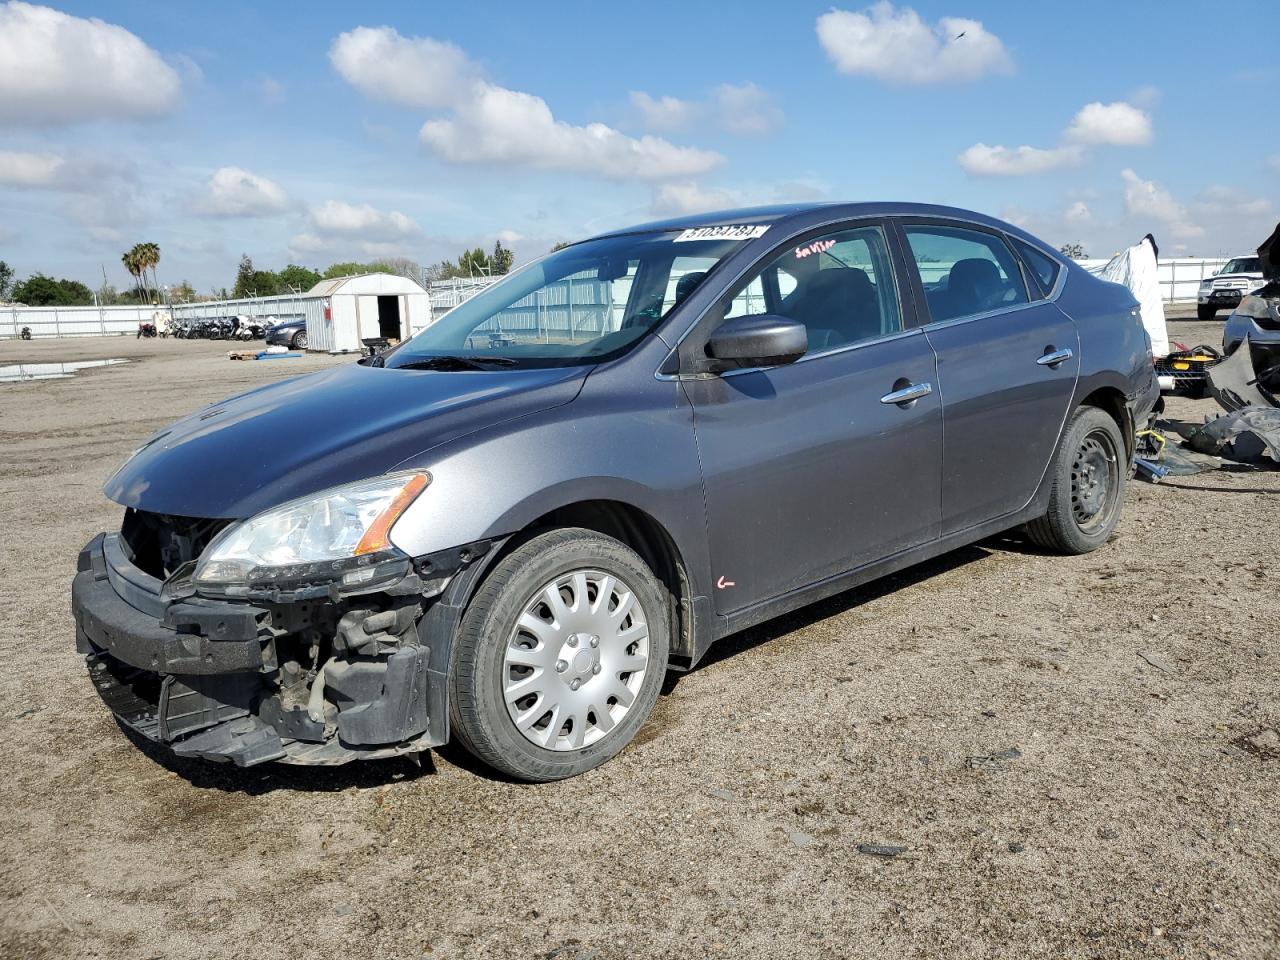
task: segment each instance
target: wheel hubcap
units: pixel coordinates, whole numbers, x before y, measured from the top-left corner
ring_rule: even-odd
[[[1093,432],[1085,437],[1076,453],[1072,467],[1072,511],[1077,524],[1085,532],[1098,528],[1106,523],[1118,475],[1118,462],[1109,439],[1103,432]]]
[[[526,604],[508,640],[503,667],[504,698],[511,721],[525,738],[540,747],[560,751],[576,750],[595,743],[612,731],[634,704],[644,678],[648,660],[648,634],[646,616],[631,587],[614,576],[597,570],[579,570],[557,577],[535,592]]]

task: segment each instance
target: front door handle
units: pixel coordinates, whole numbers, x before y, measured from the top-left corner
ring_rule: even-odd
[[[932,385],[927,382],[909,384],[901,388],[896,389],[880,398],[882,404],[900,405],[905,407],[924,397],[929,396],[932,392]]]
[[[1037,364],[1044,366],[1055,367],[1072,358],[1073,356],[1073,351],[1069,349],[1052,351],[1047,352],[1036,360]]]

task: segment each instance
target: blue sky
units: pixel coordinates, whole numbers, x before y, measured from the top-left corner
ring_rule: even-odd
[[[1081,242],[1092,256],[1105,256],[1152,230],[1166,253],[1213,255],[1250,250],[1280,219],[1280,134],[1266,118],[1280,67],[1252,38],[1274,36],[1280,27],[1280,4],[1237,2],[1221,22],[1200,3],[1073,3],[1061,5],[951,0],[905,5],[850,3],[443,4],[63,3],[54,8],[0,2],[0,255],[23,276],[36,270],[86,281],[128,286],[119,253],[141,239],[162,245],[161,282],[191,281],[201,291],[231,283],[242,251],[262,269],[400,254],[426,264],[501,238],[526,260],[556,242],[668,214],[786,199],[904,199],[949,203],[1007,217],[1054,243]],[[1222,37],[1240,37],[1237,55]]]

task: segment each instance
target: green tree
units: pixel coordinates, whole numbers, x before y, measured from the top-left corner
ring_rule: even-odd
[[[277,276],[279,293],[306,292],[321,281],[322,277],[319,273],[307,267],[290,264],[278,272]]]
[[[4,261],[0,259],[0,300],[7,300],[13,287],[14,273],[13,269]]]
[[[141,245],[136,245],[122,255],[121,260],[125,268],[133,278],[135,289],[138,295],[137,302],[142,302],[142,283],[141,278],[143,269],[142,262]]]
[[[514,257],[514,252],[504,246],[499,239],[495,244],[490,261],[493,276],[504,275],[510,272],[513,265]]]
[[[13,299],[18,302],[33,306],[62,306],[91,305],[93,301],[93,293],[86,285],[78,281],[64,279],[58,280],[40,273],[35,273],[26,280],[16,285],[12,292]]]
[[[324,272],[322,279],[331,279],[340,277],[382,272],[387,273],[394,273],[398,272],[388,263],[381,260],[368,263],[350,262],[335,263],[328,267]]]
[[[560,241],[562,242],[556,242],[551,248],[550,252],[555,252],[570,246],[569,242]]]
[[[184,280],[169,289],[169,297],[172,302],[188,302],[192,300],[196,297],[196,293],[192,285],[188,281]]]
[[[156,304],[160,302],[160,288],[156,270],[161,258],[160,248],[158,244],[153,242],[146,242],[140,245],[144,278],[148,269],[151,273],[151,285],[150,289],[154,291]]]
[[[434,282],[446,280],[464,275],[456,262],[450,261],[442,261],[426,268],[424,275],[428,282]]]
[[[276,272],[255,270],[253,274],[250,295],[258,297],[273,296],[281,292],[279,278]]]
[[[254,289],[254,276],[255,272],[253,262],[247,254],[243,254],[239,262],[236,276],[232,291],[232,298],[238,299],[251,296]]]
[[[458,259],[459,275],[471,277],[486,276],[492,273],[492,265],[481,247],[465,251]]]

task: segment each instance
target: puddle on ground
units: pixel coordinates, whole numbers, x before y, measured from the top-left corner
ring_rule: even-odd
[[[129,359],[113,358],[109,359],[72,362],[42,363],[28,363],[0,366],[0,383],[8,383],[69,378],[84,369],[128,363]]]

